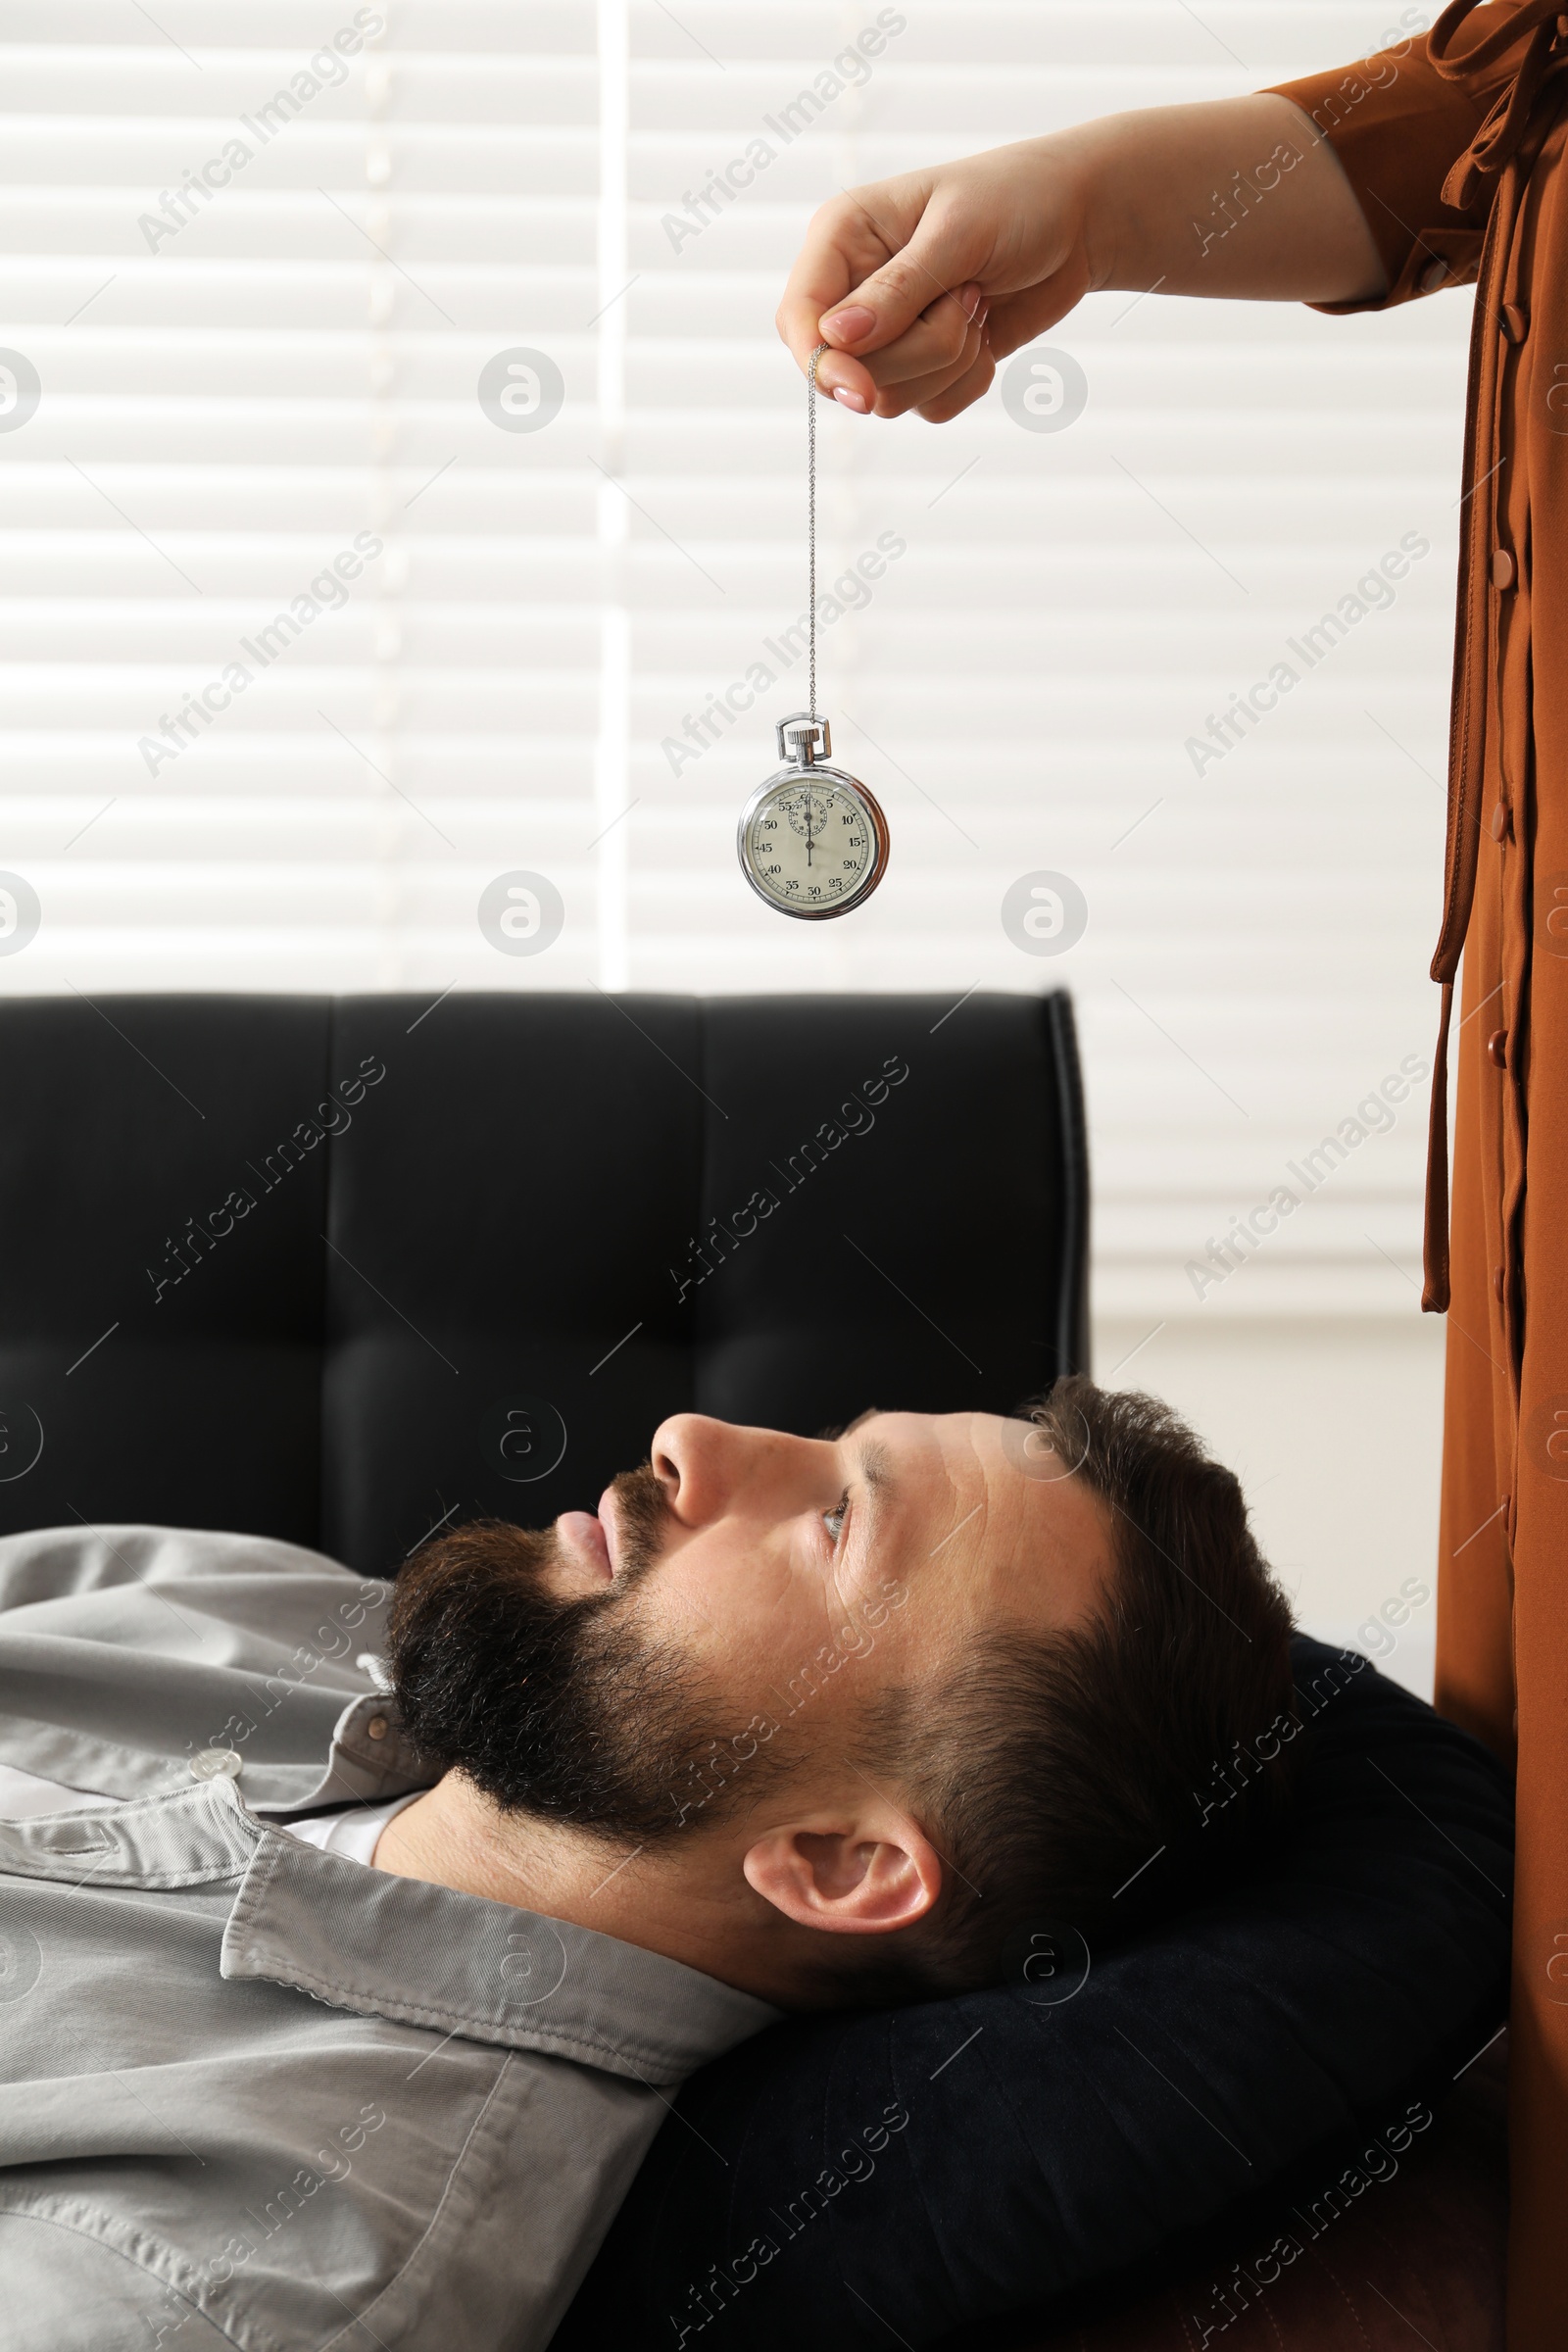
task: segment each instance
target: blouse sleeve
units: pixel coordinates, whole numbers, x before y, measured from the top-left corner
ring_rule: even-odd
[[[1271,92],[1289,99],[1309,119],[1318,136],[1329,140],[1352,186],[1385,266],[1389,291],[1372,300],[1312,306],[1336,313],[1388,308],[1476,277],[1494,181],[1484,181],[1472,208],[1461,212],[1443,203],[1442,188],[1451,167],[1468,148],[1516,62],[1511,54],[1472,83],[1444,79],[1430,60],[1425,35],[1415,35],[1353,65],[1279,85]]]

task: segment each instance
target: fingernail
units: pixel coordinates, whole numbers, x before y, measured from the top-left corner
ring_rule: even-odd
[[[867,413],[867,404],[861,395],[852,390],[842,387],[835,390],[833,397],[839,403],[858,414],[863,415]]]
[[[962,288],[958,298],[967,318],[973,319],[982,300],[981,288],[976,284],[972,283]]]
[[[983,330],[989,317],[990,309],[990,302],[983,302],[972,316],[972,322],[978,330]]]
[[[863,338],[875,325],[875,315],[868,309],[861,306],[850,306],[823,318],[819,322],[819,331],[824,337],[842,342],[852,342]]]

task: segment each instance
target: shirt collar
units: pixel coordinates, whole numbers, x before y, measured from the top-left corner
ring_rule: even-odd
[[[671,2084],[778,2017],[769,2004],[677,1961],[571,1923],[388,1873],[303,1845],[280,1831],[259,1826],[260,1838],[224,1932],[220,1967],[224,1978],[256,1978],[292,1984],[335,2006],[499,2044],[547,2050],[650,2084]]]
[[[675,1960],[570,1923],[389,1873],[316,1849],[249,1812],[233,1781],[222,1777],[100,1810],[0,1824],[0,1871],[83,1885],[164,1889],[240,1881],[220,1942],[220,1975],[291,1985],[332,2006],[503,2046],[543,2050],[652,2085],[670,2085],[777,2018],[769,2004]]]
[[[297,1984],[337,2005],[404,2018],[492,2041],[551,2049],[639,2080],[671,2083],[779,2017],[775,2008],[684,1964],[594,1931],[330,1856],[269,1828],[246,1876],[225,1935],[221,1964],[224,1976],[261,1976]],[[379,1691],[354,1699],[337,1720],[322,1780],[308,1799],[266,1808],[280,1815],[349,1800],[374,1804],[431,1785],[438,1776],[412,1746],[394,1698]],[[340,1886],[316,1867],[322,1860],[351,1877]]]

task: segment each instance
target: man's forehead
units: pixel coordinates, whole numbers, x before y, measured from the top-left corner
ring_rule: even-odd
[[[861,1477],[870,1491],[871,1528],[918,1549],[905,1556],[923,1573],[922,1552],[933,1562],[950,1609],[977,1611],[983,1620],[999,1609],[1031,1627],[1063,1624],[1091,1612],[1111,1571],[1113,1548],[1108,1519],[1099,1497],[1059,1460],[1048,1476],[1021,1444],[1036,1426],[1022,1418],[979,1412],[939,1415],[881,1413],[861,1415],[841,1456],[850,1484]]]
[[[847,1476],[863,1478],[883,1501],[906,1500],[924,1512],[984,1512],[974,1538],[977,1543],[992,1537],[1005,1544],[1015,1541],[1020,1529],[1056,1521],[1064,1507],[1072,1519],[1085,1499],[1098,1514],[1100,1505],[1080,1493],[1082,1482],[1072,1475],[1078,1464],[1060,1457],[1037,1425],[1024,1418],[975,1411],[940,1415],[891,1412],[864,1413],[845,1434],[842,1458]]]
[[[998,1486],[1010,1484],[1011,1465],[1002,1440],[1006,1424],[1002,1416],[970,1411],[936,1414],[871,1409],[847,1426],[840,1439],[848,1466],[875,1484],[889,1486],[930,1479],[954,1488],[975,1488],[993,1495]]]
[[[866,1443],[875,1432],[891,1442],[918,1448],[922,1442],[941,1449],[964,1449],[978,1456],[989,1439],[998,1438],[1005,1424],[1003,1416],[967,1409],[940,1414],[872,1407],[859,1414],[839,1433],[840,1444],[856,1440]]]

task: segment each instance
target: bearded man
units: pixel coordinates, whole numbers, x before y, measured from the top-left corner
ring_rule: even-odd
[[[206,2352],[257,2337],[355,2351],[436,2339],[453,2352],[518,2352],[547,2344],[684,2076],[789,2010],[931,1996],[998,1980],[1007,1937],[1045,1911],[1096,1933],[1233,1870],[1283,1792],[1294,1724],[1289,1607],[1255,1550],[1238,1484],[1162,1406],[1068,1380],[1029,1419],[875,1413],[827,1441],[679,1415],[655,1432],[649,1462],[542,1533],[483,1522],[429,1543],[391,1588],[268,1540],[143,1529],[49,1531],[0,1542],[0,2260],[9,2352]],[[1224,1805],[1194,1803],[1224,1760],[1278,1724],[1269,1761]]]

